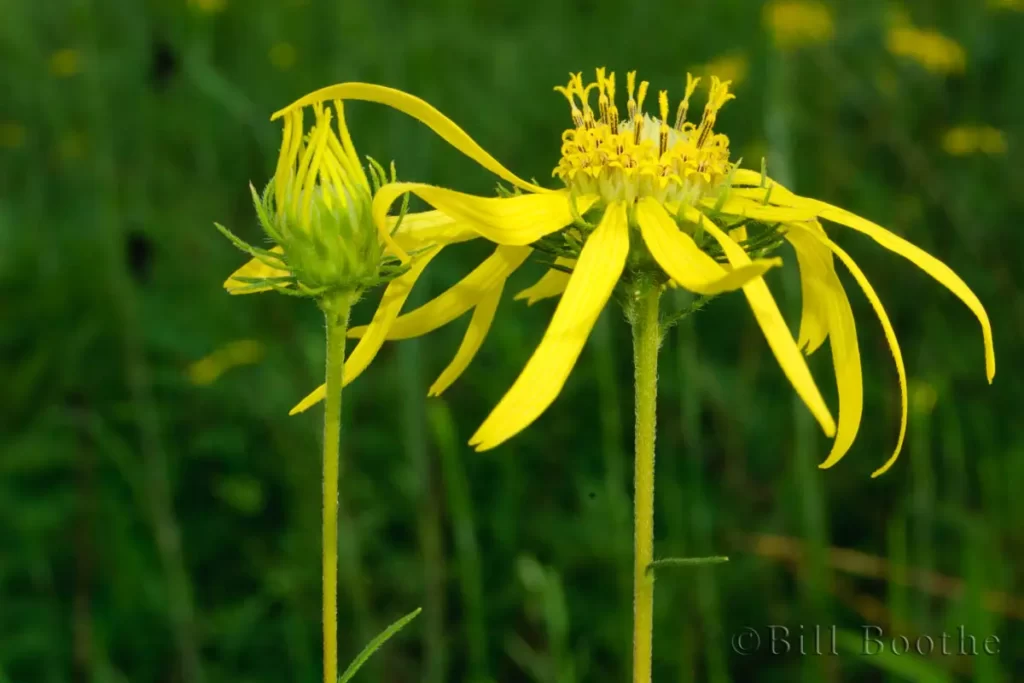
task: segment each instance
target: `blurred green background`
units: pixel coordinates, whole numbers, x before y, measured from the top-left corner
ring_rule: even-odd
[[[873,311],[843,272],[859,322],[866,394],[864,423],[851,454],[830,471],[816,469],[830,448],[784,378],[740,295],[725,297],[669,332],[660,357],[656,556],[730,555],[728,565],[662,571],[656,590],[655,674],[658,681],[1012,681],[1024,679],[1024,437],[1020,431],[1024,166],[1019,163],[1024,117],[1024,2],[694,2],[413,0],[3,0],[0,4],[0,682],[314,682],[320,677],[319,408],[289,419],[287,409],[322,380],[323,324],[315,305],[275,295],[230,298],[220,284],[245,259],[212,228],[216,219],[248,239],[260,239],[246,184],[269,179],[280,137],[269,113],[314,88],[351,79],[387,84],[429,99],[520,175],[549,181],[569,112],[553,86],[597,66],[638,73],[677,98],[687,69],[733,77],[737,96],[718,121],[749,168],[767,155],[772,173],[800,193],[838,203],[907,237],[955,268],[988,306],[1000,369],[992,387],[985,382],[980,330],[965,306],[914,267],[851,231],[832,232],[872,279],[899,334],[910,377],[912,419],[904,454],[889,475],[869,479],[896,442],[900,398],[892,361]],[[500,449],[477,455],[465,442],[522,368],[554,307],[550,300],[528,308],[510,294],[543,272],[537,264],[516,276],[485,347],[461,380],[440,399],[426,399],[426,388],[456,350],[465,320],[416,341],[390,344],[345,395],[340,654],[345,663],[383,626],[421,604],[425,612],[359,672],[363,681],[626,681],[630,663],[632,370],[629,330],[617,308],[606,311],[561,396],[533,426]],[[413,121],[374,105],[354,103],[346,110],[359,152],[397,162],[400,176],[490,194],[496,181]],[[998,656],[864,655],[858,651],[864,623],[910,639],[964,633],[1001,639]],[[768,626],[810,635],[836,625],[840,657],[770,653]],[[464,275],[488,248],[470,244],[446,252],[412,296],[420,303]],[[800,311],[795,258],[768,280],[795,329]],[[836,405],[829,352],[821,349],[809,361],[834,410]],[[759,652],[741,656],[731,640],[748,627],[763,636]],[[371,294],[353,315],[364,323],[376,302]]]

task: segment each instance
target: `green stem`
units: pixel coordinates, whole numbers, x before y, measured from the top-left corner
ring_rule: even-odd
[[[347,296],[343,295],[336,298],[320,301],[326,320],[326,388],[323,453],[322,585],[323,631],[323,659],[324,683],[334,683],[338,680],[337,599],[338,555],[338,530],[341,412],[346,333],[351,302]]]
[[[660,341],[659,306],[660,290],[656,287],[650,287],[639,296],[632,322],[634,354],[636,418],[635,444],[634,557],[634,617],[633,648],[633,683],[650,683],[652,666],[654,573],[646,570],[653,560],[654,480],[657,377],[657,354]]]

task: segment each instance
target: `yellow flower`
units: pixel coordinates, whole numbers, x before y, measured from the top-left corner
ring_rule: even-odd
[[[79,73],[81,69],[81,64],[80,53],[76,50],[69,48],[65,48],[57,51],[52,54],[49,61],[50,70],[53,75],[61,78],[65,78],[73,76]]]
[[[598,69],[596,81],[585,85],[578,73],[560,91],[568,99],[574,125],[562,135],[562,154],[554,173],[566,187],[552,191],[522,180],[492,157],[447,117],[419,98],[385,87],[359,83],[338,84],[312,93],[274,115],[280,116],[325,99],[355,99],[383,103],[417,118],[465,154],[526,193],[502,198],[480,197],[422,183],[394,183],[383,188],[374,199],[373,212],[379,228],[387,233],[387,209],[402,194],[411,191],[463,226],[499,245],[494,255],[450,291],[395,321],[387,338],[394,339],[421,335],[469,310],[492,305],[509,274],[536,248],[559,254],[572,273],[546,277],[522,297],[562,295],[546,333],[518,379],[470,441],[480,450],[493,448],[528,426],[551,404],[563,386],[597,318],[617,285],[644,277],[662,286],[674,285],[708,296],[741,288],[778,363],[827,435],[836,437],[832,451],[821,467],[830,467],[848,451],[860,425],[863,400],[861,365],[852,310],[834,268],[833,256],[843,262],[865,294],[879,318],[895,360],[904,408],[895,453],[875,474],[890,467],[902,445],[906,424],[906,376],[897,339],[879,298],[855,262],[825,234],[821,219],[849,227],[916,264],[962,299],[981,322],[989,381],[996,371],[989,319],[979,300],[951,269],[910,243],[867,220],[829,204],[798,196],[760,173],[742,169],[730,162],[728,138],[713,131],[719,109],[732,98],[728,83],[712,78],[707,104],[698,123],[687,122],[687,112],[698,80],[688,76],[684,96],[671,120],[667,92],[658,93],[658,118],[642,113],[649,84],[628,73],[626,114],[617,110],[615,75]],[[794,340],[762,276],[781,260],[759,257],[776,247],[780,236],[794,245],[801,273],[803,308],[798,342]],[[830,340],[840,399],[838,426],[816,386],[803,358]],[[477,337],[485,333],[491,313],[478,326]],[[315,403],[315,393],[296,410]],[[596,91],[598,110],[591,108]]]
[[[694,68],[694,73],[703,76],[717,75],[721,80],[731,82],[735,87],[745,80],[749,70],[749,63],[747,57],[741,53],[733,53],[718,57],[703,65]]]
[[[191,382],[199,387],[211,384],[227,371],[233,368],[257,363],[263,358],[264,352],[263,345],[254,340],[240,340],[229,343],[189,366],[188,375]]]
[[[965,156],[977,153],[996,155],[1004,154],[1008,150],[1004,131],[987,126],[959,126],[947,130],[942,139],[942,147],[949,154],[953,156]]]
[[[765,6],[765,22],[772,33],[776,44],[781,48],[786,49],[827,42],[834,37],[834,24],[831,13],[827,6],[816,0],[775,0]]]
[[[251,248],[223,229],[235,243],[255,257],[229,276],[223,285],[230,294],[247,294],[274,290],[288,294],[318,296],[337,290],[357,294],[379,283],[388,283],[376,313],[364,336],[346,360],[343,379],[346,385],[361,373],[375,357],[418,277],[445,245],[472,239],[475,234],[438,210],[387,218],[380,233],[369,214],[374,187],[386,186],[383,168],[371,163],[372,184],[360,163],[345,122],[341,101],[335,101],[333,110],[318,103],[313,108],[316,120],[309,133],[305,134],[302,108],[293,109],[284,118],[282,144],[275,173],[262,198],[253,189],[254,201],[262,226],[278,245],[267,251]],[[385,246],[386,240],[409,262],[401,266],[394,253]]]
[[[25,142],[26,136],[26,129],[24,125],[16,121],[0,121],[0,148],[14,149],[19,147]]]
[[[894,55],[911,59],[930,71],[941,74],[961,73],[965,70],[966,56],[962,47],[955,41],[934,30],[916,28],[911,26],[897,26],[889,31],[886,44],[889,51]]]
[[[297,54],[295,46],[288,42],[278,42],[273,45],[269,52],[269,59],[273,66],[279,70],[285,71],[291,68],[295,63],[297,59]]]

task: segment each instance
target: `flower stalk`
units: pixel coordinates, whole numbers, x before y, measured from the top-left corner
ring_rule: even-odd
[[[338,531],[342,390],[346,337],[351,301],[350,295],[342,294],[334,297],[326,297],[320,300],[320,306],[324,312],[326,321],[326,391],[324,426],[323,459],[322,580],[323,636],[323,657],[324,683],[333,683],[338,680],[337,623]]]
[[[655,572],[648,570],[653,560],[655,431],[656,427],[657,355],[660,342],[659,304],[660,288],[650,284],[640,288],[632,317],[635,383],[635,426],[634,576],[633,679],[633,683],[651,683],[653,632],[653,605]]]

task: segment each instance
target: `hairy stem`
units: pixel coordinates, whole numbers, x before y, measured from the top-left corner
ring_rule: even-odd
[[[323,454],[322,582],[323,634],[323,657],[324,683],[335,683],[338,679],[337,601],[339,484],[340,468],[339,461],[343,374],[344,370],[345,340],[351,301],[346,295],[320,302],[326,318],[326,388]]]
[[[639,298],[632,321],[635,381],[636,426],[635,430],[634,573],[633,683],[651,683],[652,664],[654,572],[646,571],[653,560],[654,477],[657,378],[657,354],[660,341],[659,306],[660,290],[656,287],[649,287]]]

